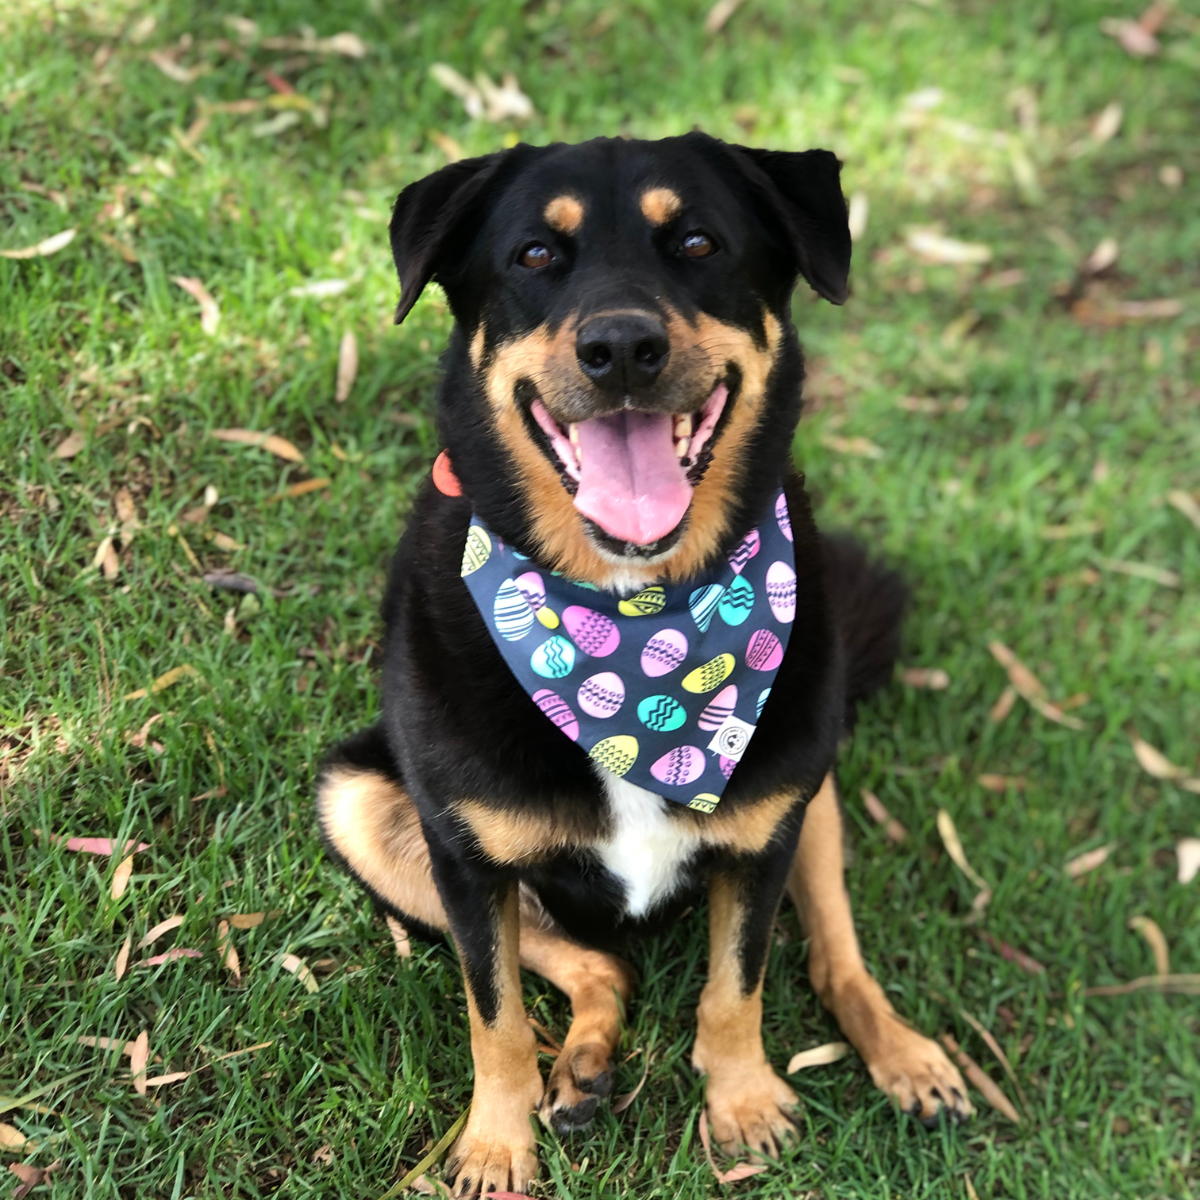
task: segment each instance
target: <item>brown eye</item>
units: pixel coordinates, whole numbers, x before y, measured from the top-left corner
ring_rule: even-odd
[[[716,249],[715,243],[711,237],[702,231],[692,231],[685,236],[682,243],[682,252],[686,255],[693,258],[702,258],[711,255]]]
[[[552,261],[554,256],[548,247],[539,243],[532,243],[523,249],[518,260],[521,265],[527,268],[536,269],[546,266]]]

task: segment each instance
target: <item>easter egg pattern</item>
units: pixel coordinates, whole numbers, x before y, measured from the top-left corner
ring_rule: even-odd
[[[720,800],[720,796],[715,794],[706,792],[697,794],[687,804],[688,808],[704,813],[710,813],[714,811]]]
[[[628,735],[616,735],[599,740],[591,749],[590,756],[596,763],[613,774],[619,776],[625,775],[637,760],[639,745],[635,737]]]
[[[546,602],[545,586],[540,575],[534,571],[528,571],[516,577],[514,583],[521,592],[530,606],[535,612],[543,607]]]
[[[684,690],[697,694],[708,692],[720,685],[731,673],[735,664],[733,654],[724,653],[716,656],[684,677],[681,684]]]
[[[618,603],[618,610],[622,615],[630,617],[649,616],[656,615],[662,611],[666,601],[666,594],[664,588],[657,586],[652,586],[641,591],[635,595]]]
[[[723,688],[702,712],[697,722],[700,729],[711,732],[717,730],[734,712],[738,699],[738,690],[736,685],[730,684]]]
[[[793,533],[785,494],[781,492],[775,501],[775,518],[780,531],[789,542],[793,542]]]
[[[739,576],[747,564],[759,551],[761,544],[759,531],[754,529],[742,539],[730,554],[728,559],[730,566]]]
[[[689,597],[689,607],[694,621],[701,633],[707,631],[717,610],[718,605],[725,590],[721,584],[711,584],[694,590]]]
[[[531,669],[539,676],[550,679],[558,679],[569,675],[574,668],[576,657],[576,649],[568,640],[560,635],[553,635],[534,650],[530,662]]]
[[[745,661],[747,666],[754,670],[763,671],[775,671],[780,666],[783,656],[783,648],[777,636],[769,630],[759,629],[752,634],[746,653]]]
[[[642,672],[652,678],[660,677],[676,669],[684,660],[688,652],[688,641],[685,635],[677,630],[668,628],[659,631],[650,638],[641,652],[640,660]]]
[[[739,575],[725,592],[718,605],[718,612],[721,618],[728,626],[739,626],[749,617],[755,601],[754,588],[745,577]]]
[[[704,752],[696,746],[684,745],[671,750],[654,762],[650,768],[651,775],[662,784],[673,787],[685,785],[693,782],[703,773],[705,766]]]
[[[600,719],[609,718],[618,712],[625,699],[625,686],[620,676],[613,672],[602,672],[585,679],[578,689],[577,698],[581,710],[588,715]]]
[[[486,530],[473,523],[469,528],[464,548],[461,569],[461,576],[466,577],[473,573],[483,566],[490,556],[492,548],[491,540]]]
[[[643,725],[657,732],[669,732],[681,727],[687,720],[686,710],[673,696],[663,694],[646,697],[638,704],[637,715]]]
[[[566,701],[549,689],[542,689],[535,692],[532,697],[540,710],[554,725],[573,741],[578,741],[580,730],[577,718]]]
[[[772,688],[766,688],[759,693],[756,704],[756,720],[760,719],[765,705]]]
[[[510,641],[520,640],[528,634],[534,623],[534,613],[526,598],[513,580],[506,578],[497,592],[493,607],[494,623],[501,636]]]
[[[786,563],[781,561],[775,561],[768,569],[766,576],[766,590],[769,606],[776,619],[782,623],[790,623],[795,619],[797,588],[795,571]]]
[[[563,610],[562,619],[567,633],[584,654],[594,657],[604,657],[613,653],[620,644],[620,635],[616,625],[609,617],[590,608],[573,605]]]
[[[552,630],[558,628],[560,621],[558,616],[552,609],[544,605],[536,609],[536,617],[539,623],[548,629]]]
[[[736,760],[728,758],[722,755],[718,761],[719,768],[726,781],[732,776],[734,770],[738,764]]]

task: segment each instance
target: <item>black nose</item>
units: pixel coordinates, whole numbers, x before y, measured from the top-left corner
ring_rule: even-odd
[[[632,389],[653,384],[666,364],[670,350],[667,331],[662,321],[653,313],[631,311],[613,313],[589,318],[580,326],[576,341],[576,352],[582,371],[599,386],[609,390],[628,393]]]

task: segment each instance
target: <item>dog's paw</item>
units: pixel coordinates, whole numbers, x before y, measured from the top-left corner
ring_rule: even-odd
[[[760,1157],[776,1158],[783,1147],[796,1136],[796,1128],[787,1113],[798,1105],[797,1094],[764,1063],[741,1072],[730,1072],[716,1078],[710,1075],[707,1086],[707,1106],[714,1139],[725,1152],[736,1155],[744,1146]]]
[[[540,1109],[541,1120],[557,1134],[562,1135],[588,1127],[594,1118],[601,1101],[611,1093],[613,1082],[613,1067],[607,1048],[599,1043],[586,1043],[573,1047],[567,1045],[557,1058],[550,1074]]]
[[[956,1124],[965,1122],[974,1112],[960,1072],[936,1043],[897,1021],[883,1048],[867,1065],[874,1083],[894,1100],[899,1107],[932,1128],[944,1117]]]
[[[509,1114],[508,1119],[492,1122],[477,1118],[473,1107],[465,1129],[452,1149],[445,1175],[452,1196],[457,1199],[492,1192],[526,1192],[529,1184],[536,1178],[538,1169],[535,1137],[526,1114]]]

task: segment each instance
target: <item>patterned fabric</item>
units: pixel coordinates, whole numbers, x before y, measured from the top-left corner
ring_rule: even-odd
[[[464,547],[461,574],[503,658],[543,714],[567,737],[581,745],[598,765],[644,788],[699,811],[712,813],[749,743],[786,650],[796,610],[796,580],[790,520],[785,495],[780,490],[767,514],[705,581],[677,587],[652,586],[624,598],[542,568],[510,548],[473,515]]]

